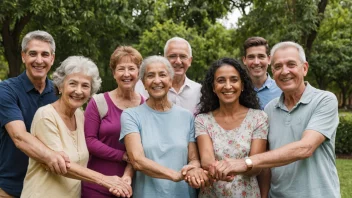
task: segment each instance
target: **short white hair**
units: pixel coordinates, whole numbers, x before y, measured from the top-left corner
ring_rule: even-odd
[[[153,55],[155,56],[150,56],[143,60],[141,65],[140,68],[139,74],[139,78],[143,81],[144,75],[145,75],[146,67],[152,64],[156,63],[160,63],[164,65],[165,65],[166,68],[172,80],[174,76],[174,71],[170,63],[165,57],[161,56]]]
[[[166,42],[164,49],[164,56],[166,56],[167,50],[169,46],[170,43],[173,42],[179,41],[186,42],[188,46],[189,56],[192,57],[192,50],[191,46],[188,41],[180,37],[174,37],[170,39]]]
[[[286,48],[291,47],[296,48],[298,51],[300,60],[302,63],[306,62],[306,58],[304,50],[302,46],[294,42],[290,41],[284,41],[286,42],[282,42],[275,44],[271,50],[270,54],[271,58],[271,63],[272,65],[274,60],[273,57],[274,55],[277,50]]]
[[[95,94],[100,88],[102,80],[101,79],[99,75],[99,71],[98,68],[95,63],[88,58],[81,56],[71,56],[67,58],[61,63],[61,64],[55,71],[53,74],[53,82],[55,86],[55,89],[57,93],[59,88],[63,83],[66,76],[75,73],[81,73],[81,72],[93,78],[92,79],[91,95]]]

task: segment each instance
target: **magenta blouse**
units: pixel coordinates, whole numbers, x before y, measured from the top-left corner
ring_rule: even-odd
[[[88,168],[109,176],[116,175],[120,177],[123,175],[127,163],[122,160],[123,155],[126,151],[124,144],[120,143],[119,140],[121,127],[120,118],[123,111],[117,107],[115,105],[106,91],[104,94],[108,107],[108,111],[101,121],[96,103],[93,98],[90,100],[85,111],[85,120],[84,127],[86,142],[90,156],[90,158],[87,166]],[[86,182],[82,182],[82,197],[95,197],[99,198],[108,197],[115,197],[106,188],[98,185]],[[145,102],[142,96],[141,104]]]

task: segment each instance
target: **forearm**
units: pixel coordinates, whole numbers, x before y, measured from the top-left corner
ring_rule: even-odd
[[[253,163],[253,167],[258,168],[267,168],[283,166],[291,163],[295,161],[307,158],[311,156],[312,152],[312,147],[309,145],[301,143],[301,141],[297,141],[299,142],[294,142],[286,145],[277,149],[273,150],[263,153],[251,156],[250,157]]]
[[[110,161],[123,161],[123,156],[125,152],[126,151],[115,149],[103,143],[96,138],[92,137],[86,137],[87,148],[88,148],[90,154],[99,158]]]
[[[210,166],[215,162],[215,158],[205,157],[204,156],[201,160],[201,167],[205,170],[209,170],[209,166]]]
[[[67,173],[63,176],[83,181],[94,183],[104,187],[109,188],[113,186],[114,185],[108,182],[109,181],[104,180],[104,175],[102,174],[87,168],[71,162],[71,166]]]
[[[132,165],[129,163],[128,163],[124,171],[124,172],[123,176],[127,176],[132,178],[134,176],[134,172],[135,172]]]
[[[45,163],[50,160],[50,155],[52,155],[53,151],[51,150],[39,140],[28,132],[24,132],[26,133],[21,133],[21,135],[17,135],[12,138],[17,148],[19,149],[31,158],[41,163]]]
[[[269,169],[263,169],[259,175],[257,177],[259,188],[260,188],[261,198],[267,198],[269,193],[270,188],[271,176],[271,170]]]
[[[135,170],[140,171],[149,176],[155,178],[163,179],[167,179],[173,181],[174,181],[175,177],[177,177],[177,173],[176,171],[163,166],[145,157],[141,157],[141,158],[131,162],[132,165]]]

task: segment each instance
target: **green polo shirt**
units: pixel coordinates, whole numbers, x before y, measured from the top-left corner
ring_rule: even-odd
[[[283,102],[284,94],[279,98],[274,99],[264,108],[269,118],[270,127],[268,138],[270,151],[276,149],[293,142],[300,141],[305,130],[313,130],[318,132],[325,136],[326,140],[318,147],[312,156],[306,159],[297,161],[284,166],[273,168],[271,170],[272,176],[271,181],[270,198],[319,198],[323,197],[336,198],[340,197],[340,186],[335,161],[335,143],[336,129],[339,123],[338,112],[338,101],[333,93],[316,89],[306,82],[306,88],[299,102],[289,111]]]

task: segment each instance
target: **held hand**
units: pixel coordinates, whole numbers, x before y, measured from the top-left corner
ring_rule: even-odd
[[[127,176],[123,175],[122,178],[122,180],[126,183],[130,185],[132,184],[132,178],[129,176]]]
[[[127,153],[126,151],[123,155],[122,160],[126,162],[130,163]]]
[[[183,180],[184,178],[184,177],[181,173],[181,171],[177,172],[175,172],[172,177],[172,181],[177,182],[179,182]]]
[[[62,151],[51,151],[49,154],[49,158],[47,162],[45,163],[48,168],[52,172],[61,175],[63,175],[67,173],[67,170],[70,166],[70,161],[68,155]]]
[[[236,175],[247,171],[247,166],[244,161],[243,159],[235,159],[225,158],[225,159],[221,161],[217,161],[212,164],[209,169],[210,173],[214,179],[219,180],[225,181],[229,181],[233,180],[234,176]]]
[[[208,176],[207,173],[209,173],[201,168],[194,168],[189,171],[188,171],[186,176],[185,177],[185,181],[193,188],[201,188],[210,186],[211,181],[210,181]]]
[[[182,175],[185,176],[186,176],[187,172],[192,169],[196,168],[196,166],[192,165],[187,165],[183,166],[183,168],[181,170]]]
[[[117,176],[103,176],[104,183],[105,185],[103,186],[107,187],[112,194],[119,197],[131,197],[132,195],[132,190],[131,186],[127,183],[121,178]]]

